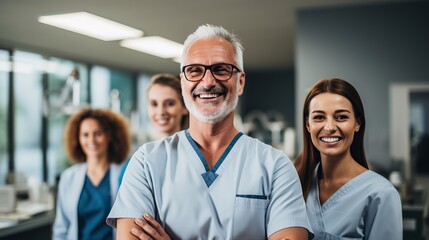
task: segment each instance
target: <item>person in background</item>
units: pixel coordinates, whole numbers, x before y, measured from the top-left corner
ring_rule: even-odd
[[[169,136],[181,130],[185,129],[189,126],[188,111],[185,106],[181,91],[180,79],[174,75],[165,73],[161,73],[153,76],[147,89],[148,113],[151,123],[155,128],[156,131],[149,137],[149,141],[155,140]],[[121,182],[129,161],[128,159],[124,165],[120,175],[119,181]]]
[[[131,142],[128,124],[123,116],[106,109],[85,109],[69,117],[64,132],[64,146],[67,153],[74,164],[63,172],[60,178],[57,197],[56,215],[53,227],[53,239],[77,239],[81,240],[88,239],[115,239],[115,233],[105,222],[117,193],[119,174],[121,170],[123,161],[127,158]]]
[[[309,225],[305,209],[305,205],[297,173],[290,159],[281,151],[239,132],[234,125],[234,111],[237,105],[239,96],[243,94],[245,82],[245,74],[243,70],[243,50],[238,38],[221,27],[209,25],[201,25],[185,42],[182,56],[181,71],[182,94],[190,114],[189,129],[181,131],[162,140],[144,144],[132,157],[126,172],[115,202],[107,219],[108,224],[117,228],[117,236],[121,239],[208,239],[308,239]]]
[[[185,106],[181,91],[180,79],[176,76],[171,74],[161,73],[163,74],[157,74],[153,76],[147,90],[148,106],[148,113],[151,122],[157,131],[155,139],[169,136],[188,127],[188,111]]]
[[[317,82],[310,90],[304,102],[302,124],[303,122],[303,149],[295,162],[296,167],[299,174],[306,203],[308,216],[316,239],[355,239],[378,240],[382,239],[397,240],[402,239],[402,213],[400,196],[392,184],[380,175],[368,169],[368,165],[364,150],[364,133],[366,124],[363,104],[357,91],[350,83],[340,79],[330,79]]]

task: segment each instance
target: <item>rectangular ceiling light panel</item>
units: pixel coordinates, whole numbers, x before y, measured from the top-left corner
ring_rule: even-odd
[[[78,12],[74,13],[61,14],[57,15],[43,16],[39,17],[39,22],[54,26],[102,40],[107,41],[119,40],[129,38],[133,38],[140,37],[144,34],[142,31],[107,19],[85,12]]]
[[[157,36],[153,36],[149,37],[145,37],[136,39],[127,39],[120,42],[121,46],[153,55],[163,58],[175,58],[180,57],[182,53],[183,45],[173,41]]]

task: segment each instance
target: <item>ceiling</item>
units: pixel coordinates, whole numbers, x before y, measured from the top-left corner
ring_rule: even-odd
[[[213,1],[205,0],[160,0],[156,1],[144,0],[36,0],[0,0],[0,47],[33,51],[51,56],[65,58],[83,62],[103,65],[132,71],[163,72],[177,73],[180,67],[178,63],[121,47],[118,41],[106,42],[57,28],[37,22],[38,16],[82,11],[86,11],[144,31],[145,36],[161,36],[180,43],[201,24],[208,24],[220,25],[239,36],[245,49],[244,54],[245,70],[263,70],[290,69],[294,68],[295,14],[298,9],[316,7],[339,6],[391,2],[396,0],[244,0],[217,0]]]

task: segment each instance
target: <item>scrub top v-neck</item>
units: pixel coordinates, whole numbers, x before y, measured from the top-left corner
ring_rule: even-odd
[[[319,191],[317,180],[317,169],[320,165],[316,169],[313,178],[314,183],[309,193],[307,200],[307,210],[310,223],[315,235],[314,240],[359,239],[373,240],[384,239],[393,239],[397,240],[402,239],[402,210],[399,195],[393,185],[380,175],[370,170],[364,172],[350,180],[339,189],[324,203],[320,205]]]
[[[218,176],[216,172],[217,170],[223,162],[235,144],[238,140],[243,134],[244,133],[239,132],[233,139],[224,152],[213,167],[214,168],[210,169],[205,158],[195,142],[192,138],[189,133],[189,131],[185,131],[186,135],[187,138],[190,143],[199,157],[204,167],[206,172],[202,174],[202,176],[208,188]]]

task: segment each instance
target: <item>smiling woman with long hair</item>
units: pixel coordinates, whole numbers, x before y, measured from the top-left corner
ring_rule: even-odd
[[[304,103],[302,123],[303,127],[303,149],[295,162],[300,178],[307,207],[308,216],[316,239],[356,239],[377,240],[382,239],[397,240],[402,239],[402,212],[399,194],[392,184],[383,177],[369,169],[364,150],[364,133],[366,124],[363,105],[357,90],[349,83],[340,79],[332,79],[318,81],[310,90]]]
[[[188,127],[188,111],[185,106],[181,91],[180,79],[176,76],[171,74],[161,73],[153,76],[147,90],[148,106],[148,113],[151,123],[155,128],[157,132],[156,134],[156,138],[165,137],[169,136]]]

